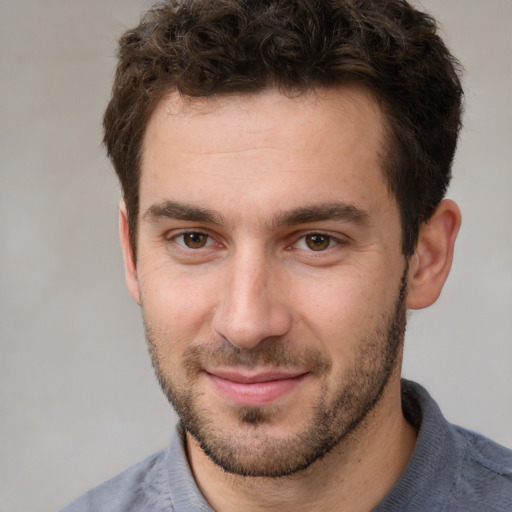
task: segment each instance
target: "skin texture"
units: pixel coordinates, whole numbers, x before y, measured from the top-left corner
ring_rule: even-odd
[[[121,231],[128,287],[134,299],[142,306],[151,354],[160,383],[192,434],[187,434],[189,461],[201,491],[216,510],[303,510],[332,510],[344,505],[343,510],[370,510],[387,494],[405,467],[414,447],[415,433],[401,415],[399,378],[406,307],[426,307],[437,298],[448,272],[461,215],[451,201],[444,201],[431,221],[422,228],[417,251],[408,263],[401,252],[401,230],[397,203],[389,192],[380,169],[385,125],[377,103],[361,89],[344,87],[288,98],[272,90],[255,95],[186,100],[172,94],[160,103],[150,120],[144,140],[136,266],[129,242],[126,214],[121,208]]]

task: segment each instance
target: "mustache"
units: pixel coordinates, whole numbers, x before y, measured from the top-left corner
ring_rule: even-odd
[[[220,342],[189,346],[185,351],[183,359],[183,364],[190,378],[199,371],[206,368],[225,367],[238,367],[253,368],[262,366],[300,369],[317,374],[321,374],[330,370],[332,366],[331,360],[315,347],[296,347],[277,339],[270,339],[264,340],[256,347],[250,350],[242,349],[224,339]]]

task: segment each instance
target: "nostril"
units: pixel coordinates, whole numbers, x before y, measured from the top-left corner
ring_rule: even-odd
[[[291,328],[292,322],[292,315],[281,305],[267,305],[263,306],[261,305],[254,305],[242,309],[228,306],[217,309],[212,322],[212,327],[216,334],[227,340],[233,345],[245,350],[249,350],[254,348],[267,339],[281,337],[287,334]]]

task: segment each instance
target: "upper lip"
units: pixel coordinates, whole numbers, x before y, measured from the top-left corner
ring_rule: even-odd
[[[212,375],[227,380],[239,383],[248,384],[260,383],[293,378],[303,375],[308,372],[299,370],[281,369],[277,368],[250,372],[251,371],[229,368],[231,369],[210,369],[205,371]]]

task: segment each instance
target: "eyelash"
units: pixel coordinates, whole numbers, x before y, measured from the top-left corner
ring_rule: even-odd
[[[329,234],[321,232],[312,231],[303,234],[299,237],[291,244],[287,245],[286,250],[303,250],[313,254],[317,253],[318,254],[326,252],[328,249],[332,249],[344,243],[341,239]],[[219,242],[215,242],[215,239],[209,233],[198,230],[191,229],[189,230],[184,230],[167,237],[167,240],[174,243],[180,250],[189,252],[190,251],[194,252],[203,249],[211,247],[215,245],[220,248],[223,244]],[[206,241],[205,244],[199,247],[190,247],[183,239],[188,235],[196,235],[206,237]],[[327,240],[328,245],[326,247],[315,250],[308,245],[307,237],[310,237],[314,244],[313,238],[318,237],[324,240]],[[183,242],[177,242],[181,238]],[[300,243],[304,247],[298,247]]]
[[[292,248],[314,253],[322,253],[339,245],[342,241],[337,238],[331,235],[325,233],[319,232],[311,232],[301,236],[293,245]],[[312,243],[316,245],[318,250],[316,250],[310,246],[308,242],[308,237]],[[314,238],[319,238],[322,240],[318,244],[314,241]],[[327,241],[327,246],[322,247],[322,241]],[[304,247],[298,247],[300,243]]]
[[[223,246],[219,243],[215,243],[214,238],[209,234],[203,231],[191,229],[189,230],[184,230],[167,237],[167,240],[176,244],[181,250],[188,251],[196,251],[203,248],[207,247],[211,247],[212,245]],[[194,248],[187,245],[183,240],[181,244],[176,240],[180,239],[184,239],[188,235],[195,235],[202,236],[207,238],[205,245],[200,247]]]

